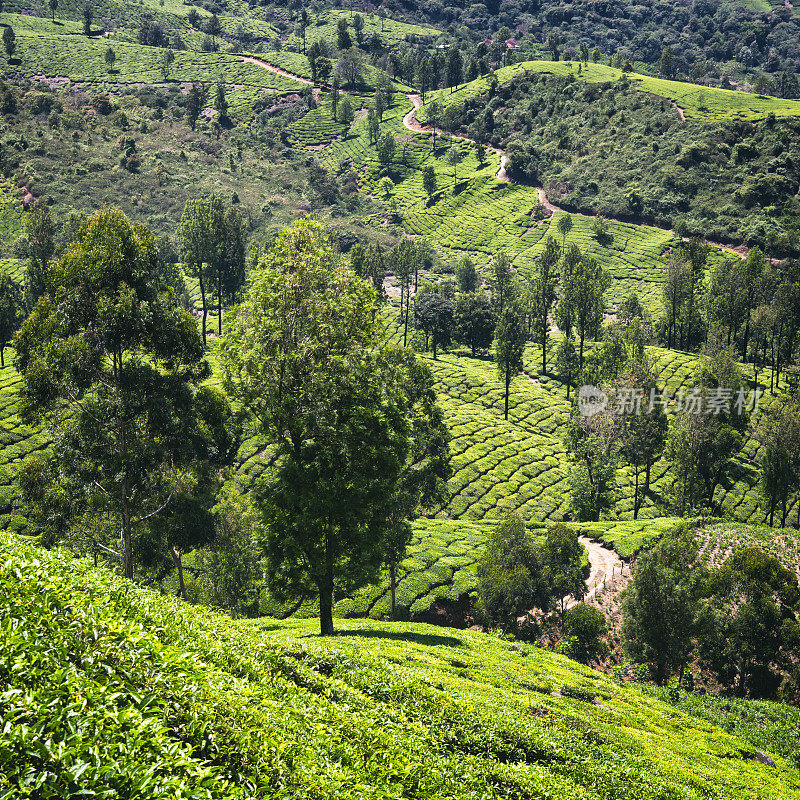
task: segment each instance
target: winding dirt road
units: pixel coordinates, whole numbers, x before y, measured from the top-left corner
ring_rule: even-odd
[[[249,56],[242,57],[242,62],[253,64],[261,67],[271,72],[307,85],[313,85],[311,80],[289,72],[271,63],[261,59]]]
[[[403,125],[410,131],[421,133],[433,133],[434,129],[428,125],[424,125],[417,120],[415,111],[423,105],[421,96],[417,94],[409,94],[408,98],[414,106],[402,118]],[[508,157],[503,150],[489,145],[484,145],[487,149],[500,157],[500,168],[495,177],[502,182],[513,183],[507,172]],[[553,203],[547,197],[544,188],[537,187],[539,203],[552,214],[556,212],[577,213],[581,216],[592,217],[597,215],[578,212],[569,212]],[[749,254],[749,249],[743,245],[739,246],[726,245],[715,241],[707,239],[703,241],[708,245],[744,258]],[[475,140],[439,129],[439,133],[468,143],[475,144]],[[652,225],[648,227],[655,227],[677,236],[674,230]],[[673,102],[683,122],[685,118],[682,110]],[[608,217],[609,221],[624,222],[611,217]]]
[[[416,112],[423,104],[420,94],[409,94],[408,99],[413,103],[413,108],[406,113],[402,120],[403,125],[409,130],[420,133],[434,133],[435,129],[431,126],[420,123],[416,116]],[[495,177],[502,182],[510,183],[511,181],[506,171],[506,166],[508,159],[504,151],[489,145],[484,145],[486,150],[494,153],[500,157],[500,167]],[[477,142],[471,138],[446,132],[440,130],[439,133],[444,133],[451,138],[466,142],[472,144],[477,144]]]
[[[587,589],[583,602],[589,603],[594,599],[597,592],[602,589],[606,582],[615,572],[622,576],[623,564],[617,553],[582,535],[579,540],[587,551],[590,564],[590,575],[586,582]],[[566,604],[566,609],[576,605],[579,601],[572,599]]]
[[[406,129],[418,133],[434,133],[434,127],[420,123],[416,116],[416,112],[423,104],[421,96],[417,94],[407,95],[413,106],[402,118],[402,123]],[[312,80],[289,72],[265,60],[250,56],[243,56],[241,61],[259,66],[274,73],[306,85],[313,85]],[[503,150],[489,145],[484,145],[488,151],[495,153],[500,159],[500,166],[495,176],[497,180],[506,183],[513,183],[507,172],[508,156]],[[749,248],[742,246],[732,246],[709,240],[704,240],[706,244],[744,258],[749,254]],[[553,203],[547,198],[544,188],[537,187],[538,198],[541,205],[551,213],[560,212],[571,213]],[[472,144],[476,144],[474,139],[444,131],[439,132],[453,138]],[[319,102],[321,88],[315,85],[314,92],[315,101]],[[685,121],[684,112],[672,101],[681,119]],[[673,229],[659,228],[675,235]],[[596,216],[589,214],[580,214],[589,217]],[[611,221],[623,222],[610,217]]]

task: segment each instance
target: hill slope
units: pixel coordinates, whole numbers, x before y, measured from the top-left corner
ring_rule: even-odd
[[[56,553],[41,552],[4,533],[0,538],[0,715],[11,723],[0,735],[0,797],[106,796],[192,798],[214,797],[619,798],[787,798],[800,797],[800,772],[776,753],[774,768],[754,760],[755,747],[715,726],[554,654],[478,634],[402,624],[348,623],[340,634],[324,641],[313,635],[311,623],[239,622],[165,598]]]

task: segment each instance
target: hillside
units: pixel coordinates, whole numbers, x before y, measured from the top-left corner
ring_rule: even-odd
[[[761,720],[762,731],[742,723],[739,737],[726,733],[719,723],[731,714],[701,702],[692,715],[548,651],[479,634],[403,624],[346,622],[337,636],[320,640],[305,623],[239,622],[159,596],[57,552],[42,552],[4,533],[0,537],[0,665],[4,687],[0,707],[13,726],[0,734],[0,788],[7,797],[120,793],[132,798],[351,797],[483,798],[559,796],[565,798],[794,798],[800,794],[800,773],[789,757],[792,745],[785,733],[799,722],[795,711],[772,714],[771,704],[740,705],[735,713]],[[755,759],[765,730],[770,731],[772,767]]]

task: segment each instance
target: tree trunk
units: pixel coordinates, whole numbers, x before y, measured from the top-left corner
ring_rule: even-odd
[[[546,374],[547,343],[547,320],[543,325],[541,342],[542,346],[542,375]]]
[[[173,547],[171,550],[171,556],[172,558],[178,573],[179,585],[179,595],[185,602],[187,598],[186,594],[181,554],[177,547]]]
[[[746,319],[744,335],[743,344],[743,359],[746,363],[747,359],[747,355],[749,339],[750,321],[750,317],[751,313],[749,305],[746,314]]]
[[[634,467],[635,475],[635,485],[634,508],[634,512],[633,517],[635,521],[638,517],[638,514],[640,506],[639,483],[639,467]]]
[[[0,368],[4,368],[4,346],[0,346]]]
[[[127,477],[126,473],[127,451],[127,441],[125,424],[122,420],[119,433],[120,435],[119,448],[122,464],[121,497],[121,507],[120,511],[121,525],[121,540],[123,560],[123,568],[124,576],[132,581],[133,577],[132,540],[130,510],[128,506]]]
[[[321,581],[318,586],[320,593],[320,632],[322,636],[332,635],[334,631],[332,616],[333,594],[333,551],[330,533],[326,533],[325,561],[325,572]]]
[[[217,284],[218,306],[218,335],[222,336],[222,280],[221,269],[218,268],[217,273]]]
[[[505,397],[504,416],[505,420],[508,420],[509,402],[509,395],[511,375],[510,365],[506,367],[505,382]]]
[[[570,398],[571,380],[572,380],[571,375],[567,380],[567,393],[566,398],[568,402]]]
[[[390,612],[392,620],[394,620],[396,615],[396,565],[393,560],[389,565],[390,577]]]
[[[747,663],[746,659],[742,658],[740,664],[740,671],[738,683],[737,688],[737,695],[740,697],[744,697],[745,693],[745,681],[746,675]]]
[[[202,335],[204,346],[205,346],[207,340],[206,333],[207,307],[202,265],[201,264],[198,271],[199,279],[199,286],[201,294],[202,314]]]
[[[329,585],[325,586],[326,581],[320,588],[320,632],[321,636],[332,635],[334,631],[332,616],[332,591]]]
[[[408,326],[409,320],[410,298],[410,278],[409,278],[406,285],[406,289],[405,318],[404,325],[403,346],[406,347],[407,340]]]

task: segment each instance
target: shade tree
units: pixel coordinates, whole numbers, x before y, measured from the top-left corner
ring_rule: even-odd
[[[213,480],[212,465],[227,462],[237,450],[225,397],[207,398],[201,383],[210,375],[194,317],[176,306],[174,292],[159,284],[157,241],[147,229],[128,220],[120,210],[99,210],[83,224],[77,241],[53,264],[53,280],[14,339],[15,365],[22,376],[21,413],[26,420],[45,420],[52,434],[53,448],[28,458],[19,476],[28,517],[47,542],[59,541],[78,521],[88,519],[105,531],[95,544],[121,564],[124,575],[132,579],[136,554],[148,553],[156,529],[179,503],[200,508]],[[206,536],[201,525],[191,529],[194,534]],[[112,519],[111,528],[101,526],[104,519]]]
[[[396,527],[395,501],[402,472],[412,450],[412,404],[408,391],[405,355],[388,346],[384,327],[376,312],[374,290],[335,255],[327,230],[317,222],[304,221],[282,231],[262,256],[244,301],[233,314],[219,353],[227,392],[244,406],[274,450],[275,466],[264,475],[257,497],[267,532],[264,543],[267,584],[277,599],[318,598],[321,634],[332,634],[334,594],[347,593],[376,580],[387,555],[387,534]]]

